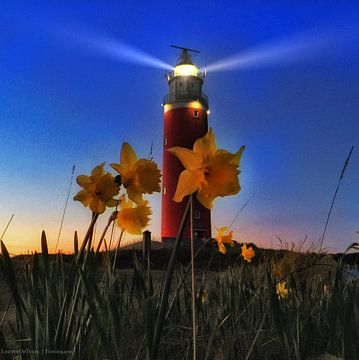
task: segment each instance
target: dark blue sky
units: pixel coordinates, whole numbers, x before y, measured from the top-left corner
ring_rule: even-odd
[[[4,228],[11,214],[15,213],[14,220],[5,238],[13,252],[38,248],[41,229],[47,229],[51,243],[55,243],[70,177],[72,165],[76,163],[76,175],[89,173],[94,166],[104,161],[110,163],[118,160],[122,141],[128,141],[142,157],[147,157],[153,140],[155,160],[161,164],[163,115],[160,104],[167,91],[164,70],[142,66],[108,57],[73,40],[77,33],[96,34],[113,38],[136,47],[170,64],[175,64],[178,53],[168,45],[177,44],[201,50],[195,61],[201,66],[208,65],[230,55],[265,44],[269,46],[279,40],[288,44],[305,39],[318,41],[318,51],[307,54],[299,52],[279,62],[264,62],[259,66],[208,73],[204,90],[210,100],[211,114],[209,119],[219,146],[235,152],[243,143],[248,147],[243,157],[241,180],[243,191],[236,197],[216,200],[212,223],[218,227],[230,224],[239,209],[251,196],[255,195],[233,226],[237,240],[256,242],[260,245],[277,246],[276,235],[289,242],[297,242],[308,235],[308,242],[317,241],[321,234],[334,190],[345,159],[352,144],[356,146],[339,194],[328,230],[325,246],[342,250],[357,238],[355,230],[359,229],[359,68],[358,33],[359,6],[353,1],[329,1],[273,2],[245,1],[149,2],[127,1],[100,2],[90,1],[64,1],[56,3],[22,2],[3,2],[0,17],[0,198],[0,228]],[[89,216],[88,210],[70,200],[62,241],[64,249],[71,247],[71,235],[74,229],[85,230]],[[150,230],[159,238],[160,210],[160,195],[150,199],[155,210]],[[74,185],[72,195],[79,189]]]

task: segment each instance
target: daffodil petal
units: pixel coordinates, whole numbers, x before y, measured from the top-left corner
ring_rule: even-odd
[[[92,170],[91,177],[99,177],[104,175],[104,167],[105,163],[103,163],[97,166]]]
[[[102,214],[106,209],[106,207],[103,201],[100,199],[96,197],[94,198],[93,198],[89,206],[91,210],[95,213]]]
[[[169,152],[177,157],[181,162],[184,167],[188,170],[192,171],[197,170],[203,167],[203,159],[202,155],[191,150],[186,148],[180,147],[173,147],[167,150],[169,151]]]
[[[73,199],[76,201],[80,201],[85,207],[89,206],[92,200],[92,195],[85,190],[81,190],[75,195]]]
[[[284,298],[288,295],[289,291],[286,287],[286,282],[284,281],[285,282],[281,282],[276,285],[276,292],[280,298]]]
[[[130,186],[126,188],[127,192],[128,198],[137,204],[140,205],[143,203],[142,193],[137,190],[136,187],[132,186]]]
[[[120,204],[122,209],[127,208],[133,208],[134,204],[135,203],[130,200],[126,200],[125,196],[123,196]]]
[[[193,147],[193,151],[200,154],[205,155],[207,155],[211,153],[215,153],[217,149],[215,141],[215,137],[213,133],[212,129],[211,127],[205,136],[201,138],[196,140]]]
[[[90,177],[85,175],[79,175],[76,180],[78,184],[82,187],[84,187],[92,182]]]
[[[181,202],[185,196],[189,195],[193,193],[198,190],[199,184],[199,178],[197,174],[188,170],[184,170],[180,175],[178,181],[176,192],[174,196],[173,200],[177,202]]]
[[[218,229],[217,228],[218,234],[218,236],[222,236],[228,231],[228,227],[224,226],[225,227],[222,227]]]
[[[223,253],[221,254],[226,254],[227,251],[225,246],[222,242],[218,242],[218,246],[219,252]]]
[[[111,163],[110,166],[116,171],[120,174],[121,174],[121,176],[124,169],[122,168],[124,167],[119,164],[115,163]]]
[[[132,167],[135,163],[137,161],[137,157],[135,152],[131,146],[126,142],[124,142],[122,146],[121,151],[120,161],[122,166],[127,167]]]
[[[216,196],[215,195],[210,197],[206,194],[202,192],[197,192],[197,194],[196,196],[199,201],[202,205],[208,209],[212,209],[213,205],[213,200],[214,200]]]
[[[241,147],[234,155],[232,161],[231,159],[231,163],[238,165],[241,159],[243,153],[245,149],[245,146],[241,146]]]

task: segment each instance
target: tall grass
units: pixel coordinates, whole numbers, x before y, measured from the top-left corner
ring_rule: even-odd
[[[187,269],[173,260],[173,274],[163,271],[150,271],[138,261],[134,252],[133,268],[129,270],[115,270],[111,253],[96,254],[86,251],[85,260],[79,255],[68,262],[60,255],[52,256],[48,254],[46,236],[42,234],[42,254],[34,255],[19,276],[13,259],[9,255],[5,246],[1,244],[1,268],[13,297],[13,310],[16,316],[14,321],[8,315],[0,330],[0,341],[1,359],[13,359],[9,352],[17,349],[18,359],[167,359],[192,359],[192,325],[191,280]],[[230,266],[220,271],[202,270],[197,273],[197,285],[196,304],[198,320],[198,359],[310,359],[326,352],[347,359],[356,359],[359,353],[359,286],[357,279],[349,282],[343,280],[343,269],[340,263],[320,267],[322,271],[314,271],[324,258],[320,254],[315,261],[307,255],[301,255],[310,260],[308,266],[299,260],[296,269],[285,270],[285,265],[273,264],[273,259],[264,257],[255,264],[244,263],[240,258]],[[290,292],[284,299],[276,293],[276,284],[284,279]]]

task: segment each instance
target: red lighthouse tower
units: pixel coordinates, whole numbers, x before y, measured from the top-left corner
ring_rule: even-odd
[[[207,116],[208,112],[208,97],[202,93],[202,87],[205,74],[200,72],[193,62],[190,52],[198,52],[185,48],[180,48],[182,52],[173,71],[167,75],[169,93],[164,99],[164,136],[163,159],[162,196],[162,210],[161,235],[163,243],[171,243],[176,237],[187,202],[187,197],[180,203],[174,202],[173,199],[176,189],[179,176],[184,169],[180,161],[166,149],[177,146],[192,149],[195,141],[205,135],[208,130]],[[203,207],[194,197],[192,213],[192,227],[195,238],[211,238],[211,227],[210,210]],[[185,238],[190,239],[190,226],[188,225],[185,234]]]

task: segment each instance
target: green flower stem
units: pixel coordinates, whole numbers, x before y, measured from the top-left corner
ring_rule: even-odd
[[[92,220],[86,233],[84,239],[77,257],[77,261],[78,261],[82,258],[85,248],[89,241],[92,237],[94,228],[94,226],[98,218],[99,214],[97,213],[93,213]]]
[[[99,241],[98,245],[96,249],[95,256],[99,253],[101,247],[105,236],[111,224],[116,219],[117,215],[117,211],[114,211],[111,215],[105,228],[104,229]]]
[[[160,340],[163,328],[164,322],[164,318],[170,291],[171,283],[174,270],[179,247],[185,228],[187,224],[189,211],[190,207],[190,198],[187,203],[177,235],[172,251],[170,259],[167,267],[165,284],[162,292],[160,304],[156,322],[156,326],[154,332],[152,344],[149,350],[149,359],[154,360],[157,358],[159,347]]]
[[[185,269],[181,280],[176,289],[175,294],[172,299],[167,311],[165,318],[167,319],[169,316],[174,304],[176,298],[178,294],[184,283],[188,273],[191,267],[190,263]],[[195,260],[199,254],[204,247],[209,243],[210,239],[207,239],[198,249],[195,254],[194,256]],[[215,255],[215,253],[213,253],[207,265],[205,272],[209,267]]]
[[[125,230],[123,229],[122,229],[117,243],[116,248],[113,264],[113,274],[115,271],[117,258],[119,250],[121,243]]]
[[[196,305],[195,272],[195,260],[194,245],[193,222],[193,193],[190,196],[190,229],[191,251],[191,268],[192,302],[192,330],[193,352],[193,360],[197,360],[197,349],[196,344],[197,332],[196,309]]]

